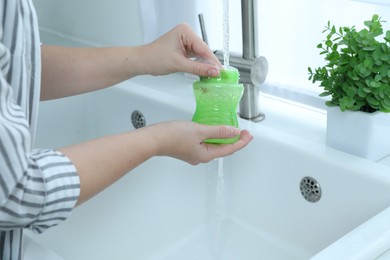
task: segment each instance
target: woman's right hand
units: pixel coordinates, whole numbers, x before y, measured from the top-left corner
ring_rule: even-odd
[[[144,162],[154,156],[168,156],[179,159],[193,165],[208,162],[216,158],[227,156],[245,147],[253,138],[248,131],[226,126],[213,126],[203,125],[191,122],[181,121],[172,121],[152,125],[128,132],[104,137],[78,144],[62,148],[59,151],[66,155],[72,162],[76,168],[80,179],[80,193],[78,204],[82,203],[101,191]],[[236,142],[232,144],[208,144],[204,142],[205,139],[214,138],[230,138],[240,135],[240,139]]]
[[[168,156],[182,160],[190,164],[194,165],[208,162],[216,158],[223,157],[232,154],[246,146],[253,138],[248,131],[239,129],[229,126],[214,126],[204,125],[192,122],[180,121],[172,121],[152,125],[140,130],[141,131],[149,132],[150,140],[155,144],[155,155]],[[212,138],[222,139],[235,137],[240,135],[240,139],[236,142],[231,144],[215,144],[205,143],[204,140]]]

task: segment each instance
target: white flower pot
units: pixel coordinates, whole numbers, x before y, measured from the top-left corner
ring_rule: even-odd
[[[327,146],[365,158],[373,161],[377,161],[385,157],[390,154],[390,113],[374,112],[376,113],[368,113],[357,111],[348,111],[342,112],[339,107],[328,107],[327,114],[327,121],[326,142]]]

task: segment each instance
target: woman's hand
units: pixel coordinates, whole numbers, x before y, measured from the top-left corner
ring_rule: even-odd
[[[200,38],[195,33],[188,24],[179,24],[170,31],[151,43],[144,46],[145,60],[144,68],[147,74],[156,75],[164,75],[176,72],[188,72],[196,75],[209,76],[218,76],[221,65],[219,61],[209,48],[207,44]],[[202,60],[205,62],[196,61],[198,60]],[[191,59],[197,57],[197,60]]]
[[[220,62],[205,43],[185,24],[180,24],[152,43],[140,46],[124,47],[84,48],[74,48],[46,45],[42,46],[42,78],[41,99],[45,100],[59,98],[89,92],[111,86],[135,76],[148,74],[153,75],[164,75],[176,72],[186,72],[198,75],[209,76],[217,76],[221,67]]]
[[[228,126],[213,126],[203,125],[191,122],[179,121],[171,121],[152,125],[140,131],[151,132],[147,134],[151,137],[150,139],[156,146],[156,155],[168,156],[179,159],[194,165],[208,162],[216,158],[223,157],[232,154],[246,146],[253,138],[247,131]],[[204,140],[214,138],[221,139],[237,137],[240,134],[240,139],[236,142],[232,144],[215,144],[205,143]]]
[[[90,198],[110,185],[142,163],[154,156],[168,156],[179,159],[194,165],[208,162],[216,158],[227,156],[245,147],[253,138],[247,131],[227,126],[213,126],[203,125],[191,122],[181,121],[171,121],[169,122],[159,123],[121,134],[104,137],[60,149],[74,164],[78,172],[80,179],[80,197],[77,204],[79,204]],[[215,138],[230,138],[240,135],[240,139],[236,142],[232,144],[210,144],[204,143],[204,139]]]

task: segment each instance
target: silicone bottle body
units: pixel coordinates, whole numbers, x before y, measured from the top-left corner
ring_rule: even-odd
[[[193,85],[193,89],[196,102],[196,109],[192,121],[202,124],[211,125],[229,125],[238,127],[237,110],[238,104],[242,96],[244,89],[243,85],[238,83],[239,79],[239,73],[237,69],[230,67],[228,69],[222,70],[218,77],[201,77],[200,80],[195,81]],[[239,138],[239,136],[228,139],[208,139],[204,142],[211,143],[235,143]]]

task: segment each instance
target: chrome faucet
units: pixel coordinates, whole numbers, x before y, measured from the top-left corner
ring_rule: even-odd
[[[268,63],[266,58],[262,56],[258,56],[257,31],[257,17],[255,13],[257,9],[257,0],[241,0],[242,24],[242,35],[243,49],[242,54],[239,54],[230,52],[230,65],[238,69],[240,73],[240,81],[244,86],[244,92],[239,105],[239,116],[242,118],[253,121],[258,122],[264,119],[265,115],[260,112],[259,103],[259,85],[263,84],[268,73]],[[207,37],[202,14],[200,14],[199,18],[203,39],[207,42]],[[214,53],[222,63],[223,61],[223,51],[218,50]]]

